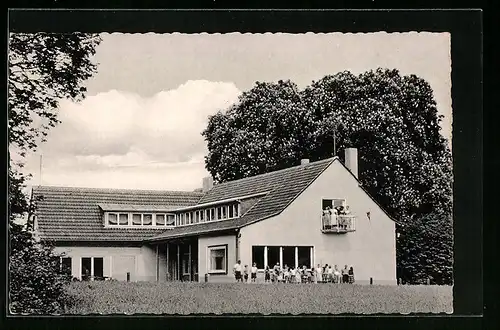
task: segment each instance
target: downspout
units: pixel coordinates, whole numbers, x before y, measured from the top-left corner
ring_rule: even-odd
[[[236,233],[235,237],[236,237],[235,253],[235,257],[236,257],[235,263],[239,260],[240,260],[239,250],[241,233],[239,228],[235,229]]]

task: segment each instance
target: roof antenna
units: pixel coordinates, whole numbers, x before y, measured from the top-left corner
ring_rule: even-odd
[[[39,163],[40,167],[39,174],[40,175],[39,179],[40,183],[39,181],[39,186],[43,185],[42,184],[42,154],[40,154],[40,165]]]
[[[333,133],[333,137],[334,149],[333,155],[335,158],[336,154],[336,128],[335,126]]]

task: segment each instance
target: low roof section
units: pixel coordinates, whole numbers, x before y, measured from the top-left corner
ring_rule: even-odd
[[[121,205],[126,209],[131,205],[151,206],[157,209],[173,209],[197,204],[203,194],[198,192],[109,189],[39,186],[34,186],[32,192],[32,200],[37,203],[37,220],[38,234],[41,239],[58,242],[65,241],[73,241],[89,242],[102,241],[140,242],[149,237],[157,235],[162,229],[114,228],[107,228],[103,226],[102,213],[100,206],[107,207]]]

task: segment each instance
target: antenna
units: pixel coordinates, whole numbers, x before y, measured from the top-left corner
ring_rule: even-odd
[[[335,127],[333,132],[333,136],[334,150],[333,156],[336,156],[336,127]]]
[[[42,184],[42,156],[40,153],[40,166],[39,175],[40,175],[39,179],[40,183],[39,181],[39,186],[43,185]]]

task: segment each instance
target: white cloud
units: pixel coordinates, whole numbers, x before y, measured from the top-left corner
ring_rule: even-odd
[[[89,97],[80,103],[61,101],[59,118],[63,122],[50,132],[46,143],[41,146],[40,151],[43,155],[43,185],[56,185],[154,189],[193,189],[201,186],[201,178],[206,174],[203,157],[207,153],[206,144],[201,135],[207,124],[208,116],[227,108],[236,101],[240,92],[233,83],[198,80],[186,82],[174,90],[163,91],[150,98],[114,90]],[[39,184],[38,156],[34,155],[29,160],[27,170],[34,174],[34,183]]]

